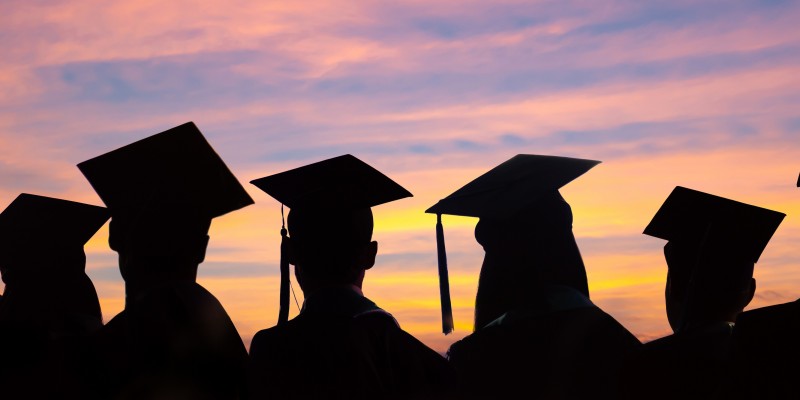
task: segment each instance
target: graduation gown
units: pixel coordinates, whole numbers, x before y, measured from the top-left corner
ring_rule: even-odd
[[[85,366],[86,355],[85,351],[89,337],[102,325],[100,316],[80,307],[76,298],[85,295],[96,300],[95,289],[86,275],[60,276],[56,279],[27,280],[6,285],[6,303],[0,303],[0,399],[31,399],[82,398],[85,394],[80,373]]]
[[[727,382],[721,390],[720,399],[787,399],[800,397],[800,385],[798,381],[800,370],[797,361],[800,357],[800,300],[751,310],[739,314],[733,333],[732,354],[731,367]]]
[[[97,386],[97,397],[104,399],[139,399],[162,398],[189,399],[243,399],[245,385],[246,349],[235,327],[223,307],[214,296],[198,284],[187,282],[162,287],[151,291],[125,305],[126,309],[116,316],[100,330],[93,346],[96,368],[91,376]]]
[[[453,380],[453,374],[445,358],[401,329],[394,318],[360,293],[356,288],[333,288],[307,298],[299,315],[283,324],[257,332],[251,343],[249,377],[252,399],[283,398],[314,399],[321,398],[332,399],[437,398],[448,393]]]
[[[592,303],[578,291],[564,286],[552,286],[545,297],[545,303],[537,307],[525,307],[508,312],[483,328],[452,344],[447,357],[459,375],[459,398],[514,398],[561,399],[614,398],[616,374],[623,358],[635,351],[640,345],[639,340],[613,318]]]
[[[16,323],[0,321],[0,375],[0,399],[46,399],[55,394],[50,385],[49,378],[43,368],[46,362],[49,348],[48,335],[41,329]]]
[[[727,322],[718,322],[676,333],[644,344],[639,352],[627,362],[621,377],[621,385],[624,399],[709,399],[718,394],[730,357],[730,348],[733,325]]]

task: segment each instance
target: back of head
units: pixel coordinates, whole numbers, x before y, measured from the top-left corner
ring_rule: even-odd
[[[497,220],[489,218],[481,218],[475,229],[475,238],[494,259],[505,261],[509,264],[503,268],[517,277],[529,279],[522,285],[539,284],[558,284],[572,287],[588,295],[583,262],[572,231],[572,209],[559,193],[556,191],[542,197],[535,203],[508,219]]]
[[[291,263],[302,268],[303,277],[336,284],[345,284],[352,283],[359,271],[354,268],[361,250],[371,241],[373,229],[373,216],[370,208],[333,210],[321,208],[298,208],[291,211],[288,217],[288,226],[291,237],[292,254]]]
[[[204,260],[209,238],[210,218],[181,202],[155,201],[133,212],[118,212],[112,218],[109,229],[109,246],[119,254],[119,267],[129,295],[135,295],[143,290],[180,281],[195,281],[198,267]]]
[[[110,217],[106,208],[61,199],[22,193],[0,214],[0,272],[6,285],[4,305],[0,311],[0,320],[13,321],[43,328],[54,334],[85,331],[79,326],[72,326],[71,321],[79,320],[86,321],[88,326],[96,327],[102,322],[97,294],[85,272],[86,258],[83,246]]]
[[[543,287],[549,285],[560,285],[570,287],[589,297],[588,286],[584,264],[572,231],[572,213],[569,205],[558,192],[558,190],[543,196],[533,204],[507,219],[480,218],[475,230],[476,240],[485,248],[486,255],[482,268],[476,300],[476,328],[484,325],[510,309],[539,302]]]
[[[734,322],[736,316],[748,305],[755,289],[753,276],[755,263],[746,250],[747,244],[713,231],[734,229],[718,223],[702,242],[678,240],[668,242],[664,249],[664,254],[669,270],[669,287],[666,293],[668,319],[674,330],[678,331],[691,325],[700,325],[723,321]]]
[[[12,322],[43,330],[54,336],[87,335],[102,325],[102,316],[98,296],[93,284],[83,270],[85,259],[81,250],[79,258],[84,261],[77,260],[78,256],[72,257],[65,256],[62,260],[50,259],[50,266],[32,265],[25,265],[26,268],[7,270],[3,277],[6,284],[5,299],[0,310],[0,321]],[[49,273],[42,271],[61,271],[58,273]]]
[[[722,321],[733,322],[736,316],[750,301],[754,292],[753,267],[786,214],[683,187],[676,186],[645,229],[644,234],[667,240],[664,251],[669,270],[665,298],[667,305],[667,315],[673,330],[677,332],[691,325],[698,325]]]
[[[84,272],[85,262],[84,245],[110,217],[106,208],[62,199],[22,193],[0,214],[0,271],[6,284],[19,279],[36,279],[57,281],[62,277]]]

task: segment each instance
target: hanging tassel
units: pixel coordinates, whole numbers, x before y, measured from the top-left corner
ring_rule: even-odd
[[[449,282],[444,238],[443,227],[441,220],[441,214],[437,214],[436,235],[440,292],[442,315],[442,325],[443,333],[446,335],[453,331],[454,328],[449,288]]]
[[[289,308],[290,304],[290,298],[289,294],[290,288],[290,277],[289,264],[287,256],[289,242],[288,239],[288,235],[283,216],[283,204],[281,208],[282,218],[282,227],[280,231],[281,236],[280,261],[280,275],[281,273],[279,300],[279,309],[278,326],[288,321]]]

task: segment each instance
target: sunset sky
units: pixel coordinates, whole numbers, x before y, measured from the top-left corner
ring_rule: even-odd
[[[796,186],[800,165],[800,3],[789,1],[467,1],[316,1],[312,2],[204,1],[3,0],[0,11],[0,208],[23,192],[103,205],[75,164],[188,121],[194,121],[257,203],[213,220],[208,258],[200,267],[199,282],[217,296],[232,317],[247,346],[256,331],[274,325],[277,319],[280,204],[250,184],[251,180],[348,152],[380,170],[411,191],[414,197],[374,208],[379,256],[364,285],[365,294],[396,316],[402,327],[439,352],[471,331],[474,298],[483,251],[473,238],[475,219],[444,216],[456,331],[447,336],[441,333],[435,242],[435,217],[423,211],[473,178],[517,154],[546,154],[599,160],[603,162],[561,190],[574,211],[574,230],[587,267],[592,300],[644,341],[670,334],[663,307],[663,241],[640,233],[672,189],[679,185],[787,213],[786,217],[756,266],[757,294],[749,309],[800,298],[800,189]],[[122,310],[125,292],[113,252],[107,246],[107,225],[87,244],[87,271],[97,287],[106,321]]]

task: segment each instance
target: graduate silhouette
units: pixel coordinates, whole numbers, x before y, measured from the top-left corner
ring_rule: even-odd
[[[212,219],[252,204],[252,200],[193,122],[189,122],[83,162],[78,167],[110,210],[109,246],[119,254],[119,268],[125,283],[125,309],[101,329],[95,340],[96,373],[93,377],[99,387],[98,397],[105,399],[139,399],[162,398],[187,399],[238,399],[244,395],[244,370],[247,360],[246,349],[228,314],[216,298],[196,282],[199,264],[204,261]]]
[[[448,395],[453,381],[452,371],[443,357],[403,330],[392,315],[367,298],[362,291],[367,271],[374,267],[379,244],[371,239],[374,225],[371,207],[412,196],[408,191],[377,170],[349,154],[307,165],[256,180],[252,183],[289,208],[288,231],[283,230],[281,250],[283,282],[281,305],[288,305],[288,264],[295,265],[295,276],[304,295],[304,301],[298,316],[288,321],[288,309],[281,309],[277,326],[259,331],[252,340],[250,351],[251,363],[250,369],[251,399],[275,398],[328,399],[404,399],[441,398]]]
[[[737,317],[752,299],[755,291],[754,266],[785,214],[687,188],[678,186],[672,192],[645,229],[644,233],[668,241],[663,250],[668,269],[665,291],[666,314],[674,334],[644,344],[641,350],[626,366],[622,378],[625,398],[678,399],[707,399],[719,392],[729,361],[731,337]]]
[[[474,236],[485,250],[476,296],[474,332],[450,346],[447,357],[458,373],[460,398],[541,398],[545,399],[614,398],[617,371],[622,359],[640,345],[639,341],[613,318],[591,302],[585,268],[572,229],[573,217],[571,209],[558,190],[599,163],[599,161],[544,155],[520,154],[495,167],[440,201],[426,212],[444,214],[479,217]],[[447,294],[443,294],[443,326],[447,326]],[[444,239],[439,227],[439,249],[442,254]],[[446,259],[440,254],[440,263]]]
[[[0,397],[11,399],[44,399],[85,395],[80,372],[84,370],[84,352],[87,338],[102,326],[102,316],[96,289],[85,272],[84,245],[109,218],[106,208],[60,199],[24,193],[18,196],[0,215],[0,273],[5,284],[4,299],[0,306],[0,346],[3,355],[0,364]]]
[[[797,398],[800,391],[800,386],[797,379],[800,373],[800,368],[796,362],[800,356],[800,298],[793,301],[745,311],[739,315],[733,331],[732,344],[732,360],[727,378],[717,398],[722,399],[748,399],[759,398],[780,399]],[[795,186],[800,187],[800,176]]]

